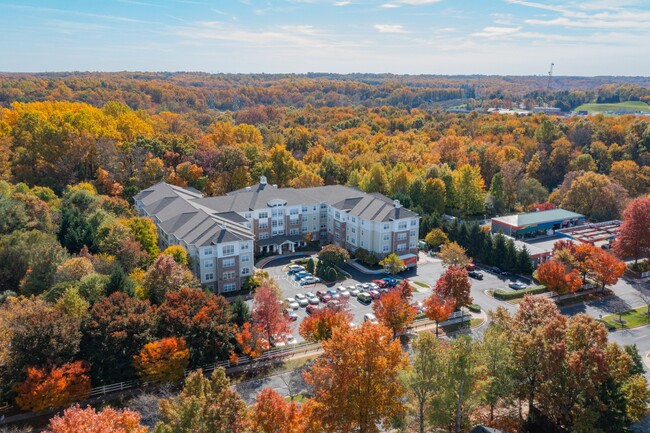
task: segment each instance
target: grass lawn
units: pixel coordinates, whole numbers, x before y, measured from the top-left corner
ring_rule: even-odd
[[[633,327],[648,324],[650,324],[650,316],[647,315],[647,306],[643,306],[623,313],[621,316],[626,323],[623,325],[618,322],[619,314],[612,314],[604,317],[600,320],[609,328],[615,328],[620,329]]]
[[[418,286],[426,289],[430,287],[428,284],[418,281],[413,281],[413,285],[414,284]]]
[[[304,403],[307,399],[307,397],[301,393],[300,393],[295,396],[294,397],[293,401],[297,403]],[[285,396],[285,400],[290,401],[291,401],[290,397],[289,396]]]
[[[592,103],[584,104],[574,109],[574,112],[581,111],[586,111],[590,114],[597,112],[617,111],[621,110],[634,112],[637,111],[643,111],[650,110],[650,106],[646,103],[639,101],[627,101],[629,102],[613,103],[605,103],[601,104],[597,103]]]

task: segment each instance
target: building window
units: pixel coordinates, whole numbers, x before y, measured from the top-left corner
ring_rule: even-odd
[[[328,206],[324,203],[320,205],[321,210],[322,209],[326,209],[327,207]]]
[[[383,225],[383,229],[385,230],[389,230],[390,226],[388,223],[386,223]]]
[[[389,234],[385,234],[384,233],[383,238],[384,241],[388,241],[390,236]]]
[[[261,234],[260,232],[258,238],[261,240],[270,238],[269,237],[269,236],[268,232],[262,232]]]
[[[298,235],[299,233],[298,229],[297,228],[293,228],[291,229],[290,230],[290,235]]]
[[[248,251],[249,249],[249,244],[247,243],[241,243],[240,246],[240,250],[243,251]]]
[[[234,258],[230,258],[228,259],[224,259],[222,263],[222,265],[224,268],[233,267],[235,264],[235,260]]]
[[[204,251],[204,255],[207,256],[212,256],[213,254],[213,250],[210,246],[210,248],[206,248]]]
[[[335,213],[335,217],[336,219],[340,219],[341,217],[341,215],[339,211],[336,211]]]
[[[252,218],[252,213],[248,212],[246,213],[245,214],[245,218],[250,219]]]
[[[315,224],[312,229],[314,231],[318,230],[317,229],[317,227]]]
[[[307,222],[309,218],[307,217],[309,216],[303,215],[302,217],[302,221],[305,222]]]
[[[205,279],[206,280],[213,280],[214,278],[214,273],[207,273],[206,272],[204,280]]]
[[[356,218],[355,217],[351,217],[351,221],[352,223],[356,223]]]
[[[409,247],[411,248],[415,248],[416,246],[416,242],[415,240],[411,240],[410,243]]]
[[[413,228],[413,226],[417,226],[418,222],[416,219],[412,219],[414,220],[411,220],[410,224]]]
[[[356,233],[356,230],[353,226],[351,229],[351,233],[354,233],[352,234]]]
[[[223,286],[223,292],[228,292],[235,291],[236,289],[236,284],[234,283],[228,283]]]
[[[406,230],[407,228],[407,223],[405,222],[400,222],[398,225],[398,229],[401,230]]]
[[[268,212],[266,211],[262,212],[259,213],[259,217],[260,219],[267,218],[268,218]]]
[[[245,255],[241,256],[241,261],[242,263],[249,262],[250,260],[250,256],[248,255]]]
[[[214,264],[212,260],[208,260],[204,261],[204,268],[213,268]]]
[[[302,211],[303,213],[308,212],[308,207],[306,206],[302,206]]]
[[[356,241],[353,237],[353,239],[351,239],[351,243],[354,245],[356,245]]]
[[[364,243],[365,242],[361,241],[360,246],[363,247],[364,247]]]
[[[402,251],[406,250],[406,244],[402,243],[404,244],[398,244],[397,249],[397,251]]]
[[[222,254],[225,256],[233,255],[235,251],[234,245],[227,245],[222,247]]]
[[[265,222],[260,221],[259,224],[259,229],[267,229],[268,227],[268,221],[263,221]]]
[[[236,273],[233,271],[223,272],[223,279],[226,280],[233,279],[236,277]]]
[[[404,233],[400,233],[397,235],[397,239],[398,241],[402,241],[406,240],[407,236],[407,234],[403,232]]]
[[[411,230],[410,232],[410,236],[413,237],[417,236],[416,235],[416,230]]]
[[[388,252],[389,250],[389,245],[385,244],[384,246],[383,244],[383,252]]]
[[[242,268],[242,275],[249,275],[250,273],[250,268],[246,267],[244,268]]]
[[[307,232],[308,230],[308,226],[302,226],[302,230],[303,232]]]
[[[296,217],[297,218],[291,218],[290,220],[290,224],[293,225],[297,225],[299,221],[300,220]]]
[[[297,208],[292,208],[294,209],[290,209],[290,215],[298,215],[299,213],[299,209]]]

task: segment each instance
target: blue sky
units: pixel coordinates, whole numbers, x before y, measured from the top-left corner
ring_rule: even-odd
[[[516,0],[297,0],[278,1],[256,0],[0,0],[0,70],[24,72],[47,71],[164,71],[251,72],[383,72],[421,74],[476,74],[545,75],[552,61],[557,75],[650,75],[650,0],[598,0],[572,1]]]

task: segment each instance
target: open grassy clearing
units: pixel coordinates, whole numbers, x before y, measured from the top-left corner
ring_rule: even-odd
[[[633,112],[650,110],[650,105],[640,101],[626,101],[628,102],[614,103],[590,103],[581,105],[573,110],[575,112],[582,111],[586,111],[590,114],[597,112],[619,111],[623,110]]]
[[[650,317],[647,313],[648,309],[647,306],[642,306],[635,309],[625,312],[620,316],[625,323],[623,324],[619,323],[619,314],[613,314],[605,316],[600,320],[609,328],[614,328],[621,329],[650,324]]]

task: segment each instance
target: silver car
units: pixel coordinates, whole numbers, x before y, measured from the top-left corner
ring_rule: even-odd
[[[295,300],[299,305],[301,307],[306,307],[309,303],[309,302],[307,298],[304,294],[299,293],[295,295]]]

